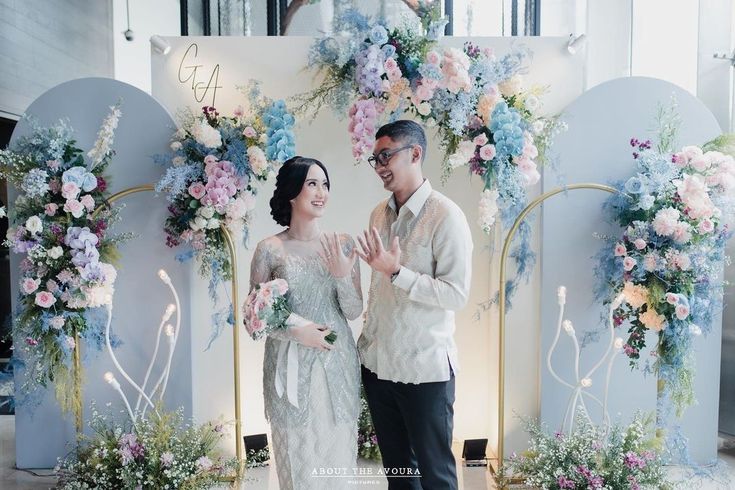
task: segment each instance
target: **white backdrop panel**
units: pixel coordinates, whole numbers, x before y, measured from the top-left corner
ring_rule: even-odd
[[[142,381],[154,346],[156,332],[164,307],[172,300],[168,291],[155,274],[159,268],[166,268],[183,299],[182,332],[172,366],[173,373],[167,389],[166,403],[169,408],[183,407],[186,416],[191,416],[191,368],[190,327],[188,307],[190,268],[176,262],[165,244],[161,227],[166,215],[165,201],[150,192],[125,198],[121,222],[111,231],[136,233],[136,237],[120,247],[121,256],[115,288],[112,330],[125,343],[115,352],[121,364],[135,380]],[[61,84],[44,93],[29,106],[27,113],[37,119],[41,125],[50,125],[62,118],[69,118],[78,146],[86,152],[93,146],[100,125],[112,105],[120,99],[122,116],[115,134],[113,147],[116,153],[107,171],[110,193],[137,185],[152,182],[159,178],[161,171],[151,160],[150,156],[168,150],[167,140],[175,124],[168,112],[148,94],[128,84],[106,78],[84,78]],[[56,458],[66,454],[75,437],[71,416],[62,418],[51,388],[44,396],[41,406],[32,413],[27,407],[17,406],[16,423],[16,442],[17,464],[19,468],[43,468],[56,466]],[[85,363],[85,382],[83,387],[85,422],[89,414],[89,403],[95,399],[101,409],[108,401],[113,402],[112,410],[124,409],[118,396],[102,378],[104,372],[115,370],[106,350]],[[11,254],[11,291],[14,309],[17,303],[19,254]],[[13,134],[13,140],[30,132],[27,123],[21,120]],[[118,376],[129,397],[133,395],[125,382]],[[15,376],[19,385],[23,374],[22,370]],[[82,353],[90,351],[83,346]]]
[[[675,96],[682,123],[675,146],[700,145],[720,134],[721,130],[714,116],[702,102],[683,89],[663,80],[639,77],[617,79],[597,86],[586,92],[564,111],[570,130],[559,137],[556,146],[568,183],[592,182],[606,184],[631,177],[636,169],[629,144],[630,138],[655,139],[655,117],[659,104],[667,105]],[[596,265],[593,257],[603,243],[592,237],[594,232],[618,237],[621,228],[602,223],[601,205],[609,193],[592,190],[576,190],[551,198],[543,207],[542,315],[542,353],[544,358],[554,336],[558,312],[556,291],[559,284],[568,287],[566,317],[574,322],[578,335],[598,325],[601,308],[593,302],[594,269]],[[682,421],[683,432],[690,440],[691,457],[697,462],[704,463],[716,458],[722,314],[714,315],[711,334],[695,339],[696,369],[695,395],[699,403],[686,411]],[[653,411],[656,406],[656,378],[629,369],[627,359],[622,353],[616,360],[610,386],[610,415],[626,423],[636,410]],[[541,418],[552,427],[560,427],[569,394],[544,370],[542,375]],[[563,378],[572,379],[573,347],[563,334],[555,355],[555,367]],[[583,350],[582,372],[596,362],[607,344],[601,342]],[[604,375],[599,373],[593,381],[592,392],[601,397]],[[650,334],[644,355],[648,356],[657,339]],[[545,191],[557,186],[555,181],[544,175]],[[627,340],[624,330],[615,333]]]
[[[253,78],[260,80],[265,94],[273,98],[287,97],[313,88],[314,81],[310,73],[303,71],[312,37],[249,38],[227,37],[168,37],[173,50],[166,56],[152,56],[152,94],[172,113],[186,105],[197,111],[204,105],[213,105],[224,115],[245,101],[235,88]],[[440,153],[434,133],[429,129],[430,148],[424,171],[436,189],[448,195],[463,208],[472,226],[475,246],[472,290],[469,304],[457,317],[457,341],[462,369],[457,378],[457,400],[455,406],[455,439],[496,436],[497,313],[493,311],[482,312],[477,320],[478,304],[487,300],[495,289],[494,267],[489,251],[492,240],[481,233],[476,225],[476,209],[481,183],[459,171],[444,188],[440,183]],[[325,229],[357,234],[366,226],[370,211],[386,194],[369,166],[354,166],[345,121],[338,119],[326,108],[311,125],[301,120],[296,129],[297,153],[318,158],[328,166],[333,184],[330,201],[323,223]],[[208,351],[204,351],[209,332],[209,305],[204,281],[192,282],[192,324],[196,325],[192,339],[192,372],[194,415],[200,420],[232,414],[231,340],[228,331]],[[568,55],[565,38],[472,38],[477,45],[493,47],[498,56],[508,52],[514,42],[525,44],[534,52],[527,83],[548,86],[544,111],[558,112],[582,92],[583,78],[582,58]],[[537,404],[538,345],[536,331],[539,320],[538,268],[529,286],[522,287],[508,318],[518,336],[508,341],[509,352],[517,361],[508,395],[509,403],[527,413],[535,412]],[[244,338],[241,348],[243,367],[242,379],[244,435],[268,430],[263,414],[261,373],[263,345]],[[258,240],[281,230],[270,218],[268,204],[273,188],[270,182],[262,187],[248,249],[239,248],[241,287],[247,285],[253,246]],[[443,38],[440,44],[460,48],[469,38]],[[363,267],[363,290],[367,291],[369,275]],[[361,323],[353,323],[353,334],[359,335]]]

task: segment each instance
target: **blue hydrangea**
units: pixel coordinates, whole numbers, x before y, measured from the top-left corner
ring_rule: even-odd
[[[26,194],[30,198],[38,197],[42,196],[49,191],[48,181],[47,183],[48,173],[44,170],[33,168],[25,175],[21,184],[21,188]]]
[[[492,119],[490,128],[492,133],[498,155],[503,156],[517,156],[521,155],[524,144],[524,137],[523,128],[521,122],[521,117],[517,110],[508,107],[506,101],[500,101],[495,107],[492,114]]]
[[[442,72],[439,66],[434,64],[428,63],[422,63],[418,68],[418,72],[423,78],[435,80],[442,80],[443,76]]]
[[[263,116],[267,129],[267,142],[266,155],[268,159],[280,162],[284,162],[295,155],[295,140],[293,132],[293,128],[295,121],[294,117],[289,113],[283,100],[279,100],[273,102],[268,108]]]

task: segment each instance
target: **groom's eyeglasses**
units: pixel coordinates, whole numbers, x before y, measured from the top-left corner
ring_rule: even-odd
[[[384,150],[379,153],[375,155],[370,156],[367,161],[374,169],[380,166],[386,167],[390,163],[390,159],[396,154],[406,149],[412,148],[415,145],[408,145],[403,147],[395,149],[389,150]]]

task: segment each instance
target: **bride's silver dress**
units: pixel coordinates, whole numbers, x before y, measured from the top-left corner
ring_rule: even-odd
[[[275,458],[280,490],[348,488],[348,478],[319,476],[338,468],[350,475],[356,463],[357,441],[357,423],[360,407],[359,393],[360,379],[359,361],[353,334],[347,322],[360,316],[363,308],[358,259],[350,276],[336,280],[329,272],[318,253],[321,247],[319,241],[305,242],[275,237],[259,242],[251,266],[251,286],[277,278],[285,279],[289,284],[288,301],[293,312],[312,322],[328,326],[338,335],[332,351],[322,352],[293,341],[286,331],[279,331],[269,335],[265,343],[263,387],[264,392],[265,414],[271,425],[271,454]],[[288,386],[288,365],[296,354],[298,359],[297,394],[297,406],[290,402],[285,389],[279,397],[276,388],[276,377],[280,378],[281,386]],[[346,234],[341,241],[347,254],[354,246],[353,240]]]

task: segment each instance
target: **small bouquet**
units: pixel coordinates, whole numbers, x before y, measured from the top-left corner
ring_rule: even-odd
[[[259,340],[269,333],[279,329],[288,329],[290,318],[293,323],[292,313],[285,295],[288,291],[288,283],[282,279],[274,279],[274,280],[256,285],[247,298],[243,307],[243,314],[245,326],[250,336],[255,340]],[[324,339],[333,344],[337,338],[336,333],[332,332]]]

